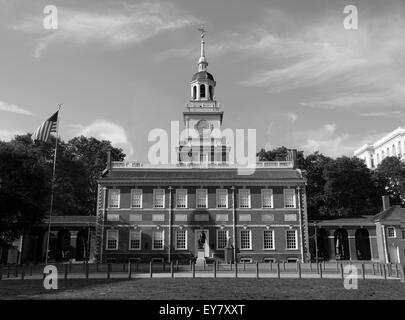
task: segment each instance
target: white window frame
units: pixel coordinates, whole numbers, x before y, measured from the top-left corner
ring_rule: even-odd
[[[196,208],[201,209],[208,208],[208,190],[206,189],[196,189]],[[199,206],[199,194],[203,194],[201,193],[205,193],[205,207]]]
[[[286,230],[285,234],[286,244],[286,250],[298,250],[298,231],[295,229],[288,229],[290,230]],[[288,233],[290,232],[294,232],[295,236],[295,247],[293,248],[288,248]]]
[[[262,189],[261,192],[261,200],[262,208],[265,209],[273,209],[274,207],[274,202],[273,189],[269,189],[271,188],[267,189]],[[271,198],[271,206],[264,206],[264,196],[266,192],[269,192],[271,195],[270,200]]]
[[[217,231],[216,229],[216,250],[223,250],[226,246],[228,241],[229,235],[229,230],[218,229]],[[218,237],[219,233],[220,232],[225,232],[226,236],[225,242],[225,246],[223,247],[219,247],[219,235]]]
[[[246,189],[248,188],[244,189],[239,189],[239,201],[238,205],[239,203],[239,208],[242,209],[250,209],[251,207],[251,196],[250,189]],[[245,192],[247,192],[248,196],[248,205],[247,207],[243,206],[241,206],[242,202],[241,200],[242,194]]]
[[[296,194],[296,193],[295,189],[291,188],[289,189],[284,189],[284,208],[289,209],[293,209],[297,207]],[[286,196],[290,193],[294,194],[293,195],[293,206],[287,206]]]
[[[252,231],[250,230],[240,230],[239,233],[239,248],[241,251],[252,250]],[[241,243],[242,245],[242,232],[249,232],[249,248],[242,248]]]
[[[227,209],[228,207],[228,189],[222,188],[220,189],[216,189],[216,207],[222,209]],[[225,206],[220,206],[220,198],[221,192],[226,192],[225,199]]]
[[[267,230],[263,230],[263,250],[275,250],[275,230],[273,229],[265,229]],[[272,242],[272,247],[270,248],[266,248],[265,245],[265,236],[266,232],[271,232]]]
[[[120,189],[115,188],[113,189],[109,189],[108,196],[108,208],[115,209],[119,209],[120,207]],[[117,193],[117,198],[118,203],[117,206],[112,206],[112,201],[111,201],[113,193]]]
[[[106,230],[106,250],[118,250],[119,244],[119,230],[113,229],[108,229],[110,230]],[[115,248],[110,248],[108,244],[111,237],[109,234],[111,233],[116,233],[116,244]]]
[[[397,238],[396,229],[394,226],[387,226],[387,237],[390,238]],[[390,230],[393,230],[393,236],[390,236]]]
[[[156,188],[158,189],[153,189],[153,208],[158,209],[164,209],[165,207],[165,189],[161,188]],[[163,205],[162,207],[158,206],[157,207],[156,198],[158,190],[160,192],[164,191],[163,192],[163,198],[162,203],[163,201]]]
[[[185,229],[177,229],[175,235],[175,250],[188,250],[188,231]],[[183,248],[178,247],[178,233],[180,232],[184,232],[185,242],[185,247]]]
[[[129,250],[138,250],[138,251],[142,249],[142,232],[143,231],[139,230],[130,229],[129,232]],[[138,233],[139,235],[139,248],[132,248],[131,243],[132,240],[136,240],[132,238],[132,234],[134,233]]]
[[[160,251],[164,250],[165,243],[164,241],[165,237],[165,233],[164,230],[153,230],[152,233],[152,250],[155,250]],[[162,248],[155,248],[155,233],[157,232],[161,232],[162,234]]]
[[[131,208],[143,208],[143,190],[139,188],[135,188],[131,189]],[[134,198],[134,194],[135,192],[139,192],[140,196],[140,202],[139,206],[134,206],[134,201],[133,203]]]
[[[187,189],[183,189],[185,188],[181,189],[176,189],[176,208],[181,209],[187,209],[188,207],[188,194]],[[183,206],[179,206],[179,199],[178,197],[180,192],[185,192],[185,204],[184,208]]]

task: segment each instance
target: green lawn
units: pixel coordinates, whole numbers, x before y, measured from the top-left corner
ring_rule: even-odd
[[[59,280],[59,289],[51,291],[43,289],[41,280],[12,280],[0,282],[0,299],[138,299],[177,299],[184,300],[191,299],[195,300],[206,299],[327,299],[405,299],[405,284],[395,280],[358,280],[358,290],[345,290],[342,280],[326,279],[226,279],[195,278],[197,279],[155,279],[111,280],[103,279],[95,280]]]

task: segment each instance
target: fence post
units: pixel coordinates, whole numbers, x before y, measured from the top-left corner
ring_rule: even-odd
[[[85,274],[87,280],[89,277],[89,266],[87,262],[85,265]]]
[[[15,265],[15,276],[17,279],[18,275],[18,265]]]
[[[244,259],[243,264],[243,271],[247,270],[246,269],[246,262]]]
[[[196,263],[192,262],[192,277],[195,278],[195,264]]]
[[[259,264],[260,263],[256,262],[256,278],[259,278]]]
[[[163,259],[162,267],[162,271],[165,271],[165,262]]]
[[[341,278],[344,279],[344,270],[343,265],[344,264],[340,263],[341,274]]]
[[[128,263],[128,278],[131,279],[132,277],[132,265],[130,261]]]
[[[317,261],[316,265],[317,269],[317,274],[319,274],[319,264]]]
[[[366,272],[365,265],[366,264],[362,263],[362,278],[365,279],[366,279]]]
[[[387,279],[387,275],[386,264],[384,264],[383,267],[383,271],[384,279]]]
[[[206,269],[206,262],[204,258],[203,263],[203,271],[207,270]]]
[[[270,262],[270,270],[271,272],[273,268],[272,263],[273,263],[271,259]]]
[[[72,272],[72,262],[70,259],[69,264],[69,268],[70,270],[68,271]]]
[[[149,267],[150,278],[154,277],[153,276],[152,263],[152,261],[150,261],[150,262],[150,269]]]
[[[64,272],[65,270],[64,275],[64,279],[67,279],[68,277],[68,271],[69,265],[67,264],[65,264],[65,268]]]
[[[7,265],[7,278],[11,277],[10,276],[10,265]]]
[[[107,279],[110,279],[111,267],[111,262],[109,262],[107,266]]]
[[[24,280],[25,276],[25,266],[23,263],[21,273],[21,280]]]
[[[323,276],[322,263],[319,268],[320,272],[320,277],[322,280]]]
[[[126,270],[126,265],[124,262],[122,265],[122,272],[125,272]]]
[[[277,264],[277,276],[280,280],[281,276],[280,271],[280,265],[278,261]]]
[[[297,263],[298,275],[301,280],[302,276],[301,267],[301,263],[299,262]]]
[[[326,262],[324,259],[323,263],[324,271],[326,271]]]
[[[310,261],[310,272],[312,272],[313,271],[312,266],[312,261]]]
[[[405,283],[405,265],[401,265],[401,283]]]
[[[174,269],[173,262],[172,260],[170,265],[171,271],[171,277],[174,278]]]
[[[236,260],[235,263],[235,278],[238,278],[238,268]]]
[[[286,263],[287,262],[283,261],[283,271],[286,271]]]
[[[214,263],[213,268],[214,266],[213,271],[213,275],[215,279],[216,277],[216,270],[217,272],[216,267],[216,261],[214,261]]]
[[[4,266],[0,265],[0,280],[2,280],[3,274],[3,267]]]
[[[176,260],[176,270],[178,273],[179,269],[178,260]]]
[[[190,270],[192,270],[192,260],[190,258]]]
[[[396,276],[398,278],[400,278],[399,273],[399,271],[398,264],[395,264]]]
[[[375,265],[376,264],[372,263],[373,273],[374,276],[376,274],[375,269]]]
[[[32,276],[33,272],[33,265],[31,261],[30,266],[30,276]]]

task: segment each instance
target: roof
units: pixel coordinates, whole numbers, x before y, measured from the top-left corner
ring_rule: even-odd
[[[96,223],[96,217],[94,216],[52,216],[51,219],[51,225],[54,226],[82,226],[95,225]],[[45,218],[42,223],[47,225],[49,223],[49,219]]]
[[[276,182],[305,183],[306,179],[302,175],[301,171],[293,169],[273,169],[263,168],[257,169],[251,174],[240,174],[236,168],[208,169],[202,169],[198,168],[194,169],[179,168],[175,169],[117,169],[109,170],[99,181],[100,183],[113,182],[127,182],[162,183],[189,182],[193,183],[202,182],[222,183],[229,182],[234,183],[250,181],[261,182]]]
[[[199,79],[204,79],[202,80],[208,79],[214,81],[214,79],[213,75],[206,71],[201,71],[194,74],[191,81],[193,81]]]
[[[372,215],[361,215],[363,216],[349,217],[343,217],[339,218],[333,217],[325,217],[324,219],[320,220],[315,220],[315,219],[309,222],[309,224],[313,225],[324,226],[349,226],[356,225],[354,226],[363,225],[374,225],[374,216]]]
[[[405,208],[401,208],[401,206],[397,205],[395,205],[381,212],[374,216],[374,221],[377,221],[384,220],[384,222],[390,221],[395,222],[399,222],[404,221],[405,223]]]

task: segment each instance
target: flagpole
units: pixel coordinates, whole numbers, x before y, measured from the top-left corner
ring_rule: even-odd
[[[56,162],[58,145],[59,131],[59,117],[60,111],[62,104],[58,104],[58,110],[57,123],[56,134],[55,149],[54,153],[53,170],[51,186],[51,194],[50,207],[48,223],[48,233],[47,238],[46,255],[45,264],[49,263],[48,262],[50,238],[51,220],[52,213],[53,209],[54,191],[55,174],[56,168]]]

